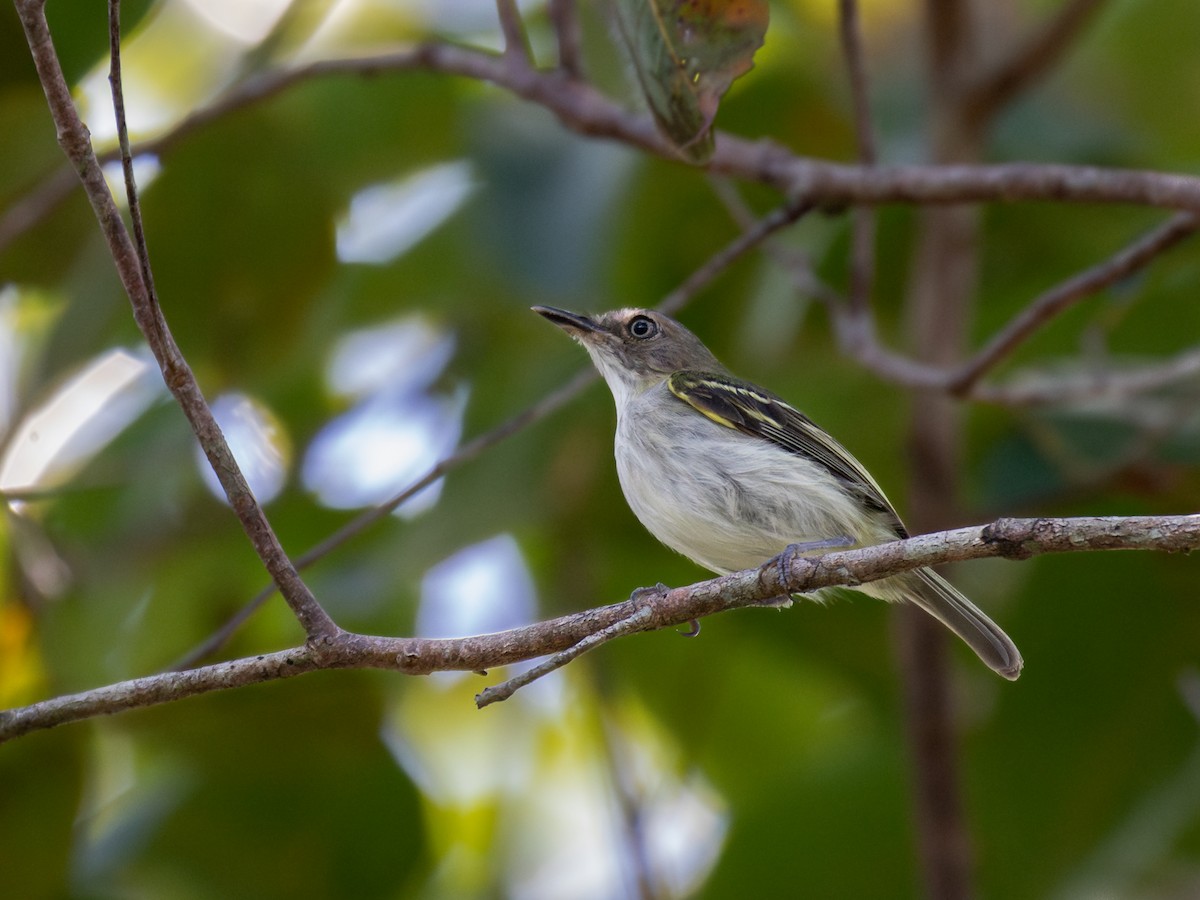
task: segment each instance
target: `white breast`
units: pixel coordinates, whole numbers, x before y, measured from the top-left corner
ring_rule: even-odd
[[[765,440],[746,435],[712,421],[668,393],[664,384],[629,400],[618,411],[616,458],[619,478],[628,503],[643,525],[661,542],[714,572],[723,573],[757,566],[793,543],[822,540],[845,535],[861,543],[874,543],[890,537],[864,521],[854,499],[824,467]],[[658,428],[645,428],[646,404],[653,404]]]

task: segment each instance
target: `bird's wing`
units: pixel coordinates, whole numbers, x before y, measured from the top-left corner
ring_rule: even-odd
[[[693,370],[675,372],[667,381],[668,390],[716,423],[773,443],[788,451],[823,466],[863,499],[864,503],[891,518],[898,536],[904,537],[908,534],[883,491],[867,470],[840,444],[801,413],[778,397],[752,384],[723,374]]]

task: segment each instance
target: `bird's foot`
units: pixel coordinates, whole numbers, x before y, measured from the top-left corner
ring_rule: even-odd
[[[765,608],[784,609],[790,608],[793,604],[793,598],[789,595],[781,595],[757,601],[754,605]]]
[[[790,544],[769,561],[777,565],[781,573],[787,573],[798,557],[805,557],[821,551],[851,547],[857,542],[847,534],[820,540],[794,543]],[[793,597],[789,595],[781,595],[760,601],[759,606],[783,609],[792,606]]]
[[[640,587],[633,590],[629,597],[629,602],[635,603],[647,600],[655,596],[664,596],[669,592],[670,588],[662,582],[658,582],[655,586]]]
[[[790,544],[770,561],[777,563],[783,571],[787,571],[790,566],[798,557],[809,556],[820,551],[852,547],[856,543],[853,538],[846,535],[842,535],[820,540],[794,543]]]
[[[786,547],[779,556],[789,554],[789,558],[802,555],[811,555],[816,552],[825,550],[849,548],[855,545],[855,540],[847,535],[841,535],[819,540],[794,543]]]

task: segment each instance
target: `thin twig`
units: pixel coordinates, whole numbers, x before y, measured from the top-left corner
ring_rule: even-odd
[[[504,40],[504,53],[506,57],[515,59],[526,65],[532,65],[532,54],[521,16],[514,0],[496,0],[497,12]]]
[[[1173,385],[1200,376],[1200,347],[1192,347],[1158,364],[1122,370],[1107,369],[1091,373],[1085,372],[1069,375],[1055,374],[1038,377],[1027,372],[1021,380],[995,387],[984,385],[977,386],[969,393],[972,399],[997,405],[1030,407],[1093,401],[1104,398],[1120,398],[1134,396]]]
[[[860,162],[870,166],[877,162],[876,140],[870,114],[869,89],[858,4],[857,0],[839,0],[839,33],[842,51],[846,66],[852,104],[857,155]]]
[[[993,165],[940,163],[865,167],[797,158],[766,144],[757,155],[759,164],[748,169],[741,141],[721,139],[709,168],[713,172],[760,180],[824,206],[838,207],[856,203],[907,203],[923,205],[953,205],[976,202],[1050,200],[1078,203],[1129,203],[1169,209],[1200,211],[1200,178],[1167,173],[1052,164],[1014,163]]]
[[[1098,292],[1135,272],[1200,228],[1200,216],[1186,212],[1176,214],[1111,257],[1068,279],[1036,298],[968,360],[950,375],[947,387],[951,392],[961,395],[968,394],[981,377],[1011,353],[1048,321],[1079,301]]]
[[[799,157],[775,143],[749,141],[722,132],[709,171],[773,185],[793,196],[803,196],[819,206],[836,208],[852,204],[1053,201],[1079,203],[1125,203],[1200,211],[1200,177],[1172,173],[1047,164],[860,166]],[[584,135],[609,138],[675,161],[678,156],[660,135],[649,116],[628,111],[578,79],[563,79],[556,70],[539,72],[488,51],[432,41],[378,56],[322,60],[254,76],[186,117],[164,134],[132,147],[133,155],[166,153],[197,130],[237,110],[264,101],[310,79],[342,75],[373,76],[391,72],[430,71],[492,83],[552,112],[567,129]],[[63,196],[47,181],[7,212],[0,224],[0,249],[47,214]],[[66,176],[60,171],[50,178],[61,191]],[[116,150],[100,155],[101,162],[118,158]],[[16,0],[19,9],[39,4]]]
[[[764,242],[764,250],[774,262],[782,268],[792,280],[794,288],[801,294],[816,299],[831,311],[844,311],[848,299],[816,275],[810,256],[799,247],[781,242],[772,237]],[[734,221],[744,230],[753,226],[754,214],[732,181],[726,177],[714,176],[709,179],[711,187]]]
[[[988,121],[1050,71],[1072,47],[1105,0],[1066,0],[1062,7],[1033,35],[1027,39],[999,64],[983,75],[976,84],[967,90],[963,105],[964,116],[976,121]]]
[[[653,612],[650,607],[644,606],[637,609],[628,617],[584,638],[574,645],[553,655],[548,659],[500,683],[483,689],[475,698],[477,708],[481,709],[491,704],[509,699],[516,691],[562,667],[584,653],[618,637],[645,629],[652,618]]]
[[[143,279],[150,302],[159,304],[153,281],[134,170],[127,125],[121,70],[121,54],[120,0],[109,0],[110,87],[127,200],[133,232],[134,243],[137,250]]]
[[[582,39],[576,0],[548,0],[547,11],[556,38],[558,49],[558,68],[571,79],[579,79],[583,77],[582,55]]]
[[[810,593],[831,586],[855,586],[924,566],[984,558],[1026,560],[1042,554],[1124,549],[1184,552],[1200,549],[1200,515],[1010,519],[864,548],[833,552],[817,557],[783,555],[756,569],[730,574],[660,594],[646,595],[503,632],[453,639],[382,638],[339,631],[319,647],[312,645],[225,662],[183,672],[162,673],[0,712],[0,742],[37,730],[97,716],[160,704],[204,693],[291,677],[320,669],[379,668],[420,676],[435,671],[483,671],[559,652],[617,623],[630,619],[640,608],[649,610],[642,630],[672,628],[712,614],[759,605],[765,599],[791,593]]]
[[[641,767],[636,764],[636,754],[633,743],[620,726],[615,705],[609,697],[604,697],[600,706],[601,725],[604,738],[605,760],[608,778],[619,811],[627,857],[622,866],[632,872],[636,900],[654,900],[676,896],[676,892],[668,889],[657,876],[650,848],[648,813],[649,799],[639,777]]]
[[[857,0],[839,0],[839,30],[852,101],[857,157],[862,166],[873,166],[878,162],[875,136],[870,113],[868,81],[862,43],[861,25]],[[856,206],[852,213],[852,225],[849,288],[849,306],[852,314],[856,319],[867,310],[873,290],[875,266],[876,211],[870,206]]]
[[[675,315],[704,287],[708,285],[713,279],[748,252],[762,243],[772,235],[795,222],[812,209],[812,204],[802,201],[793,201],[785,204],[769,213],[751,227],[745,230],[727,245],[712,256],[660,302],[656,309],[666,314]]]
[[[45,219],[79,188],[77,175],[69,165],[63,165],[45,178],[26,194],[6,209],[0,219],[0,252],[8,247],[11,243]]]

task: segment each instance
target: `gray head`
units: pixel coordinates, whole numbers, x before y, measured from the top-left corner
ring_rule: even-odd
[[[619,402],[626,395],[639,393],[662,382],[674,372],[684,369],[724,372],[724,368],[698,338],[677,321],[663,314],[647,309],[627,308],[590,316],[551,307],[535,306],[533,310],[560,327],[583,345]]]

